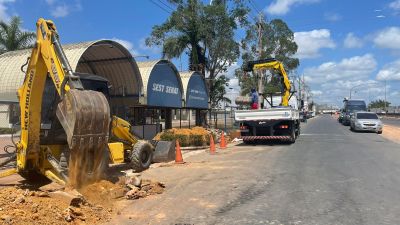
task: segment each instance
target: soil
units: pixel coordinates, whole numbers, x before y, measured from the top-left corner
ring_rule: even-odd
[[[394,142],[399,143],[400,143],[400,128],[395,126],[387,125],[385,124],[383,128],[382,136]]]
[[[16,186],[14,187],[10,187],[2,188],[0,194],[0,219],[3,224],[86,224],[106,223],[111,217],[112,210],[107,211],[101,207],[87,203],[83,203],[76,206],[69,206],[68,203],[61,201],[55,198],[50,198],[48,194],[45,192],[31,190]]]
[[[100,205],[108,208],[112,208],[113,206],[113,202],[124,197],[126,192],[129,190],[126,188],[124,183],[118,182],[115,184],[109,181],[103,180],[89,185],[85,187],[79,191],[85,198],[85,199],[93,204]]]
[[[50,197],[51,193],[27,186],[12,186],[1,188],[0,193],[0,224],[92,224],[105,223],[109,221],[112,215],[120,213],[116,204],[119,200],[126,199],[136,199],[163,193],[165,187],[162,183],[150,180],[143,179],[137,187],[129,183],[125,177],[121,177],[118,181],[114,183],[104,180],[91,184],[79,190],[79,193],[83,195],[83,201],[72,206],[67,202],[54,197]]]

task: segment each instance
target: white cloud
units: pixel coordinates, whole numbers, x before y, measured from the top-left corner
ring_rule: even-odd
[[[160,46],[155,46],[157,45],[151,46],[147,46],[145,42],[145,40],[147,39],[143,38],[141,40],[140,38],[139,44],[139,48],[144,51],[147,52],[151,53],[152,54],[161,54],[162,52],[162,50]]]
[[[230,78],[234,78],[235,76],[235,70],[239,68],[240,68],[240,67],[237,62],[232,63],[230,66],[227,67],[227,71],[225,72],[226,76]]]
[[[49,6],[50,8],[50,13],[53,17],[58,18],[60,18],[68,16],[70,13],[80,11],[82,10],[82,6],[80,2],[80,0],[75,0],[72,4],[60,3],[59,3],[55,0],[46,0],[46,2]]]
[[[325,20],[327,20],[333,22],[339,21],[343,18],[342,17],[340,14],[336,13],[325,13],[324,16]]]
[[[70,12],[70,7],[65,4],[61,5],[56,6],[52,11],[51,9],[51,15],[54,17],[58,18],[67,16]]]
[[[396,49],[400,50],[400,27],[389,27],[385,29],[384,29],[377,33],[373,40],[374,44],[379,47],[381,48]]]
[[[111,38],[111,40],[112,40],[119,43],[120,44],[124,47],[130,52],[132,52],[130,53],[134,56],[140,55],[139,54],[134,48],[134,47],[133,43],[127,40],[120,39],[116,38]]]
[[[238,90],[239,88],[239,83],[238,78],[231,78],[228,83],[228,87],[231,88],[235,89],[233,90]]]
[[[287,14],[290,10],[291,7],[297,5],[309,3],[315,3],[320,1],[318,0],[275,0],[275,1],[270,4],[270,5],[266,7],[264,11],[272,15],[283,15]]]
[[[335,43],[334,42],[331,38],[330,30],[326,29],[318,29],[320,30],[315,30],[303,32],[295,32],[294,35],[295,42],[296,42],[298,46],[298,50],[295,56],[301,59],[302,58],[316,58],[320,56],[319,50],[323,48],[330,48],[332,49],[336,47]]]
[[[45,0],[48,5],[53,5],[54,4],[56,0]]]
[[[8,7],[6,6],[8,3],[12,3],[16,1],[14,0],[0,0],[0,21],[8,21],[10,18],[10,16],[7,11],[8,9]]]
[[[400,10],[400,0],[396,0],[392,2],[389,4],[389,7],[395,10]]]
[[[375,59],[372,54],[366,54],[362,56],[356,56],[349,58],[345,58],[338,62],[328,62],[324,63],[317,67],[312,67],[304,69],[305,78],[308,83],[315,84],[320,84],[328,82],[344,80],[350,82],[356,80],[368,79],[368,78],[376,68],[377,64]]]
[[[384,66],[378,73],[377,76],[377,80],[400,80],[400,60],[398,60]]]
[[[315,97],[323,95],[323,91],[319,90],[313,90],[312,89],[311,94]]]
[[[348,33],[345,39],[344,40],[344,47],[347,48],[359,48],[363,47],[363,40],[360,38],[359,38],[352,33]]]

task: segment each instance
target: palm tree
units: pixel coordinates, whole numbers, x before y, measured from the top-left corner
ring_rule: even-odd
[[[0,21],[0,53],[22,49],[30,48],[33,46],[33,42],[36,35],[34,32],[26,31],[21,30],[21,26],[22,22],[20,17],[15,16],[11,18],[9,23],[3,22],[5,21]]]

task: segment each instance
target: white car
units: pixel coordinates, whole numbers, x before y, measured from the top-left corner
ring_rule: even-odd
[[[373,131],[379,134],[382,134],[383,124],[376,113],[372,112],[358,111],[353,114],[350,119],[350,129],[354,131]]]

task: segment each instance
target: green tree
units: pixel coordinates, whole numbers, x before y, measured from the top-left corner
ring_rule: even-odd
[[[8,51],[12,51],[22,49],[30,48],[33,46],[33,42],[36,36],[34,32],[25,31],[21,30],[21,26],[22,22],[20,17],[15,16],[11,18],[9,23],[2,21],[0,23],[0,52],[3,53]]]
[[[369,103],[368,107],[369,109],[378,108],[384,109],[386,107],[390,106],[391,103],[386,101],[386,103],[384,100],[378,99],[380,100],[373,101]]]
[[[294,55],[297,51],[298,47],[294,40],[294,34],[290,29],[285,22],[279,19],[275,19],[268,22],[263,21],[250,25],[246,31],[246,36],[241,42],[241,47],[244,53],[242,55],[243,62],[254,60],[261,58],[275,58],[283,63],[288,74],[299,66],[299,59],[295,58]],[[235,71],[235,73],[239,80],[242,90],[242,95],[246,95],[250,93],[250,89],[257,86],[257,76],[253,72],[252,76],[243,76],[243,72],[239,69]],[[272,73],[269,79],[269,82],[265,82],[264,87],[264,93],[273,93],[280,92],[282,88],[280,81],[281,77],[277,74]],[[261,45],[261,53],[259,50],[259,45],[258,28],[262,26]],[[253,77],[250,80],[249,77]]]
[[[177,5],[177,8],[163,24],[154,26],[151,35],[146,40],[147,46],[157,45],[163,47],[163,57],[172,58],[178,57],[186,52],[189,57],[189,70],[200,70],[204,76],[208,71],[209,87],[211,93],[215,92],[214,87],[218,81],[216,78],[219,74],[226,71],[229,66],[239,58],[240,54],[239,43],[235,42],[234,33],[238,26],[244,26],[248,25],[246,16],[249,11],[245,4],[246,0],[215,1],[211,4],[206,4],[202,1],[196,0],[168,0]],[[213,105],[216,105],[211,97],[210,99]]]
[[[231,101],[229,98],[225,97],[226,93],[226,87],[228,86],[229,78],[228,79],[225,75],[221,75],[216,78],[214,84],[214,88],[210,91],[211,107],[212,108],[218,108],[220,103],[223,102],[227,103],[231,103]]]

